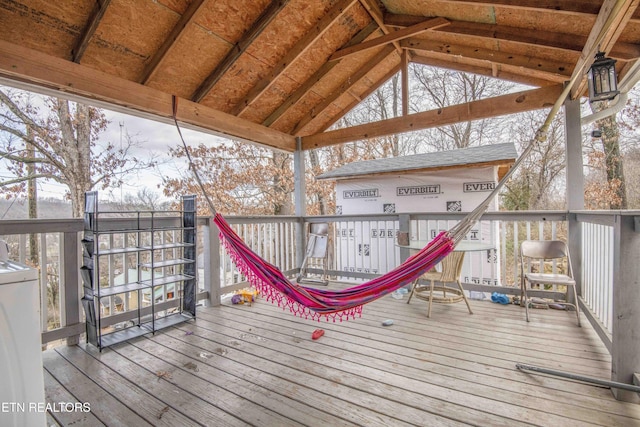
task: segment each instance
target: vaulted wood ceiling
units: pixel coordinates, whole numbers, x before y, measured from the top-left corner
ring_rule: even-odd
[[[640,54],[640,14],[636,10],[639,0],[495,0],[315,0],[0,0],[0,82],[49,92],[58,92],[165,121],[175,116],[186,125],[289,151],[296,150],[298,136],[304,149],[518,111],[541,108],[555,102],[564,83],[576,74],[572,98],[585,94],[584,75],[598,47],[616,60],[621,79],[630,78]],[[328,132],[328,128],[397,72],[405,74],[409,62],[475,73],[527,84],[539,89],[425,113],[408,114],[405,89],[405,115],[388,121]]]

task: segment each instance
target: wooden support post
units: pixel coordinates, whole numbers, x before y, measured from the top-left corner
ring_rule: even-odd
[[[219,306],[221,302],[220,257],[221,249],[217,226],[213,222],[213,218],[209,218],[207,224],[203,227],[204,237],[204,290],[208,292],[209,296],[206,305],[215,306]]]
[[[408,65],[409,61],[408,56],[408,49],[403,49],[402,53],[401,62],[402,66],[401,67],[402,85],[401,89],[402,97],[402,115],[406,117],[409,113],[409,88]]]
[[[306,214],[306,196],[305,173],[304,151],[301,149],[302,141],[300,137],[296,137],[296,149],[294,153],[294,187],[295,215],[300,219],[296,224],[296,254],[295,265],[299,267],[302,263],[304,256],[304,249],[306,246],[306,241],[305,224],[303,218]]]
[[[612,368],[611,379],[614,381],[632,384],[634,375],[640,371],[640,306],[640,253],[640,230],[635,229],[634,224],[637,217],[630,215],[616,215],[616,221],[614,227],[613,305],[612,346]],[[617,390],[612,390],[616,399],[629,402],[640,403],[640,396],[636,393],[624,390]]]
[[[60,280],[60,296],[63,309],[61,323],[62,327],[73,325],[80,323],[80,280],[79,257],[79,248],[80,244],[77,232],[64,232],[61,239]],[[79,344],[79,335],[74,335],[67,338],[67,345],[71,346]],[[42,268],[46,268],[44,263]]]
[[[580,107],[580,99],[573,100],[567,99],[565,108],[566,161],[567,165],[566,179],[567,207],[570,212],[584,209],[584,184]],[[571,260],[576,283],[576,291],[578,295],[582,296],[582,234],[581,223],[577,221],[576,215],[570,213],[568,217],[568,243]]]

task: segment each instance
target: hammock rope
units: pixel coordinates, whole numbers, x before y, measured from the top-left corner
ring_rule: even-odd
[[[426,246],[393,270],[365,283],[338,290],[319,289],[300,285],[292,282],[275,266],[263,259],[248,246],[217,211],[204,186],[192,159],[177,119],[177,97],[173,95],[173,118],[187,157],[189,167],[193,174],[214,217],[214,222],[218,228],[221,242],[226,251],[238,269],[247,279],[254,286],[270,301],[300,317],[316,320],[345,320],[362,315],[363,305],[388,294],[415,281],[424,273],[434,267],[445,258],[466,235],[485,212],[491,202],[514,172],[538,144],[546,140],[546,134],[552,121],[567,97],[573,84],[580,73],[574,73],[571,82],[567,84],[547,116],[546,120],[514,164],[497,184],[492,192],[474,210],[448,231],[442,232]]]

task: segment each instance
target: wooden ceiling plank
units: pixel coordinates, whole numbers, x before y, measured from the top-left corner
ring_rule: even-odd
[[[544,47],[575,52],[581,52],[587,40],[587,36],[580,35],[528,29],[495,24],[450,20],[450,25],[437,29],[438,32],[449,33],[459,36],[467,36],[521,44],[531,46]],[[632,43],[618,42],[609,50],[609,55],[615,59],[627,61],[640,57],[640,46]],[[384,22],[389,26],[397,26],[402,27],[414,24],[423,20],[423,16],[399,15],[386,13]]]
[[[409,38],[401,41],[400,45],[405,48],[426,53],[436,53],[440,55],[448,55],[465,58],[469,58],[486,61],[497,64],[502,64],[514,67],[521,67],[532,70],[539,75],[548,75],[548,80],[553,81],[565,81],[569,79],[573,65],[572,63],[562,63],[556,62],[546,59],[531,57],[507,52],[501,52],[487,49],[483,49],[473,46],[456,45],[448,43],[434,42],[429,40]]]
[[[323,111],[340,96],[360,81],[374,67],[380,63],[392,53],[396,49],[390,45],[381,50],[381,51],[363,65],[354,73],[349,76],[340,86],[335,89],[319,104],[314,106],[311,111],[302,118],[297,124],[294,130],[291,134],[296,135],[300,129],[301,129],[314,118]]]
[[[317,24],[312,27],[289,51],[278,63],[271,71],[268,75],[261,79],[235,107],[230,113],[234,115],[239,115],[243,112],[275,82],[275,80],[293,64],[295,60],[305,53],[315,41],[316,41],[358,0],[341,0],[330,9]]]
[[[334,61],[370,49],[401,40],[406,38],[426,31],[436,29],[448,25],[449,21],[443,18],[437,17],[439,18],[433,18],[414,25],[359,44],[336,51],[329,59],[329,61]]]
[[[451,106],[440,109],[417,113],[404,117],[398,117],[377,122],[360,125],[348,128],[334,130],[302,137],[302,149],[307,150],[332,145],[413,131],[462,122],[476,120],[544,108],[551,107],[563,90],[562,84],[543,88],[504,95],[463,104]]]
[[[185,29],[193,22],[197,13],[202,7],[206,0],[193,0],[165,40],[160,48],[146,65],[139,82],[142,84],[147,84],[157,70],[172,48],[177,43],[184,33]]]
[[[295,91],[273,112],[261,123],[265,126],[270,126],[276,122],[279,118],[285,114],[288,109],[292,107],[304,96],[310,91],[312,87],[331,71],[341,61],[335,61],[331,62],[327,62],[310,77]],[[380,27],[374,22],[372,22],[357,33],[350,41],[346,43],[344,47],[346,47],[360,43],[368,37]]]
[[[331,71],[340,62],[326,62],[308,79],[277,108],[262,124],[266,126],[270,126],[274,123],[302,98],[304,96],[311,91],[312,87]]]
[[[438,58],[432,58],[419,55],[413,55],[412,62],[428,66],[442,68],[460,72],[476,74],[528,85],[536,87],[542,87],[552,85],[557,83],[545,79],[541,79],[530,74],[523,70],[524,74],[519,74],[504,70],[499,65],[491,63],[485,63],[483,68],[475,63],[474,65],[458,62],[449,61]]]
[[[573,71],[571,79],[570,98],[575,99],[580,96],[585,92],[586,84],[585,76],[589,68],[593,63],[595,55],[601,46],[610,46],[615,42],[617,37],[620,33],[615,30],[620,26],[624,26],[628,21],[638,5],[638,0],[605,0],[602,6],[585,44],[580,57]]]
[[[388,72],[381,78],[377,80],[374,84],[358,97],[354,97],[355,100],[343,110],[344,113],[331,119],[323,125],[319,132],[323,132],[334,124],[339,120],[346,114],[358,105],[362,100],[367,98],[396,74],[400,71],[401,64],[400,63]],[[301,129],[301,133],[303,133],[305,129]]]
[[[26,83],[35,87],[41,87],[57,93],[64,98],[65,94],[86,100],[86,102],[118,109],[127,113],[169,123],[173,122],[172,95],[144,85],[107,74],[100,71],[37,51],[0,40],[0,77]],[[280,150],[291,152],[296,149],[296,142],[293,136],[273,130],[258,124],[185,100],[180,100],[177,119],[191,127],[206,132],[220,134],[233,138],[256,143]]]
[[[83,56],[105,13],[110,4],[111,0],[97,0],[90,18],[89,22],[77,44],[72,52],[72,61],[79,64]]]
[[[273,0],[270,4],[258,18],[255,23],[233,47],[225,57],[207,77],[193,94],[190,99],[195,102],[200,102],[246,50],[289,2],[289,0]]]

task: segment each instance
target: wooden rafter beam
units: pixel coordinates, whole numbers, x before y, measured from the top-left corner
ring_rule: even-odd
[[[260,16],[255,23],[244,35],[241,40],[237,42],[213,71],[207,77],[191,97],[191,101],[199,102],[205,97],[222,77],[248,48],[289,2],[289,0],[273,0],[270,4]]]
[[[198,12],[202,7],[206,0],[193,0],[178,21],[159,49],[146,65],[139,80],[141,84],[147,84],[157,70],[172,48],[177,43],[184,33],[185,29],[193,22]]]
[[[594,61],[594,57],[598,50],[606,52],[613,46],[623,29],[637,9],[639,0],[605,0],[601,8],[595,23],[589,35],[581,55],[573,71],[571,80],[572,82],[570,93],[571,100],[579,97],[584,93],[587,83],[584,77],[587,71]]]
[[[541,31],[501,25],[450,20],[450,24],[437,30],[438,32],[454,34],[458,36],[457,40],[462,42],[466,39],[473,40],[474,38],[487,39],[504,43],[515,43],[527,46],[533,46],[537,49],[552,49],[562,51],[581,52],[587,41],[587,36],[547,31]],[[609,55],[615,59],[627,61],[640,57],[640,45],[622,42],[618,42],[609,50]],[[424,18],[420,16],[385,14],[385,22],[388,26],[405,27],[421,22]]]
[[[109,106],[109,108],[119,108],[128,113],[165,122],[172,123],[172,95],[144,85],[126,80],[91,68],[0,40],[0,76],[12,80],[25,83],[31,86],[45,88],[50,92],[59,93],[61,97],[72,96],[100,106]],[[257,143],[277,149],[291,152],[295,150],[296,144],[294,137],[237,117],[185,100],[180,100],[177,117],[179,121],[199,130],[220,134],[233,138]]]
[[[467,73],[471,73],[486,76],[537,87],[543,87],[558,84],[553,82],[535,77],[527,73],[517,73],[506,70],[487,61],[477,61],[473,63],[465,62],[460,62],[458,57],[453,57],[446,59],[426,57],[419,55],[413,55],[412,62],[424,65],[452,70]]]
[[[380,63],[390,55],[396,49],[391,45],[385,47],[378,53],[347,78],[340,86],[335,89],[319,104],[313,107],[314,108],[298,122],[292,134],[296,134],[307,124],[334,102],[340,96],[358,83],[374,67]]]
[[[79,64],[83,56],[105,13],[110,4],[111,0],[97,0],[88,23],[72,52],[72,61]]]
[[[278,120],[288,109],[292,107],[304,96],[310,91],[312,87],[331,71],[334,67],[340,63],[339,61],[332,61],[324,64],[295,91],[275,110],[261,123],[266,126],[270,126]],[[376,23],[372,22],[356,34],[350,41],[345,44],[346,47],[360,43],[372,34],[378,27]]]
[[[302,137],[302,149],[307,150],[337,144],[385,136],[463,122],[488,118],[549,107],[553,105],[563,90],[562,84],[543,88],[510,94],[419,113],[415,113],[405,117],[400,117],[316,134]]]
[[[597,15],[602,5],[602,0],[583,0],[579,1],[569,0],[461,0],[439,0],[445,3],[454,3],[463,7],[465,3],[470,5],[494,7],[514,8],[520,11],[524,9],[534,10],[548,10],[549,12],[565,14],[584,14]],[[634,20],[640,18],[640,16],[634,16]]]
[[[448,56],[462,58],[461,61],[467,58],[476,60],[487,61],[493,64],[508,66],[514,69],[522,68],[522,73],[534,75],[541,79],[561,83],[569,79],[573,67],[573,63],[563,63],[546,59],[520,55],[510,52],[498,51],[471,46],[458,45],[450,43],[437,42],[423,39],[410,38],[401,41],[400,45],[404,48],[420,52],[424,55],[437,54],[437,57],[444,58]]]
[[[384,20],[384,15],[378,4],[376,0],[359,0],[361,5],[364,7],[367,12],[371,17],[378,25],[381,30],[384,34],[390,34],[392,31],[385,25]],[[402,50],[397,42],[392,42],[399,54]]]
[[[438,17],[424,21],[406,28],[386,34],[380,37],[352,46],[336,51],[329,59],[329,61],[334,61],[370,49],[401,40],[406,38],[429,30],[433,30],[448,25],[449,21],[443,18]]]
[[[357,0],[341,0],[332,7],[315,26],[308,31],[288,52],[271,71],[267,76],[263,77],[235,107],[230,113],[234,115],[239,115],[243,112],[274,83],[276,79],[283,73],[302,55],[309,49],[311,45],[321,37]]]
[[[400,71],[401,64],[398,64],[383,76],[375,82],[363,93],[358,97],[354,97],[354,101],[345,108],[343,110],[343,114],[337,115],[323,125],[319,132],[323,132],[334,124],[350,111],[364,99],[369,96],[396,74]],[[301,129],[302,134],[305,129]]]
[[[640,80],[640,58],[639,60],[631,61],[627,62],[618,75],[618,89],[623,93],[627,92],[633,88]]]
[[[384,15],[378,4],[375,0],[360,0],[360,3],[367,12],[372,19],[376,22],[384,34],[389,34],[390,30],[385,26],[384,21]]]

